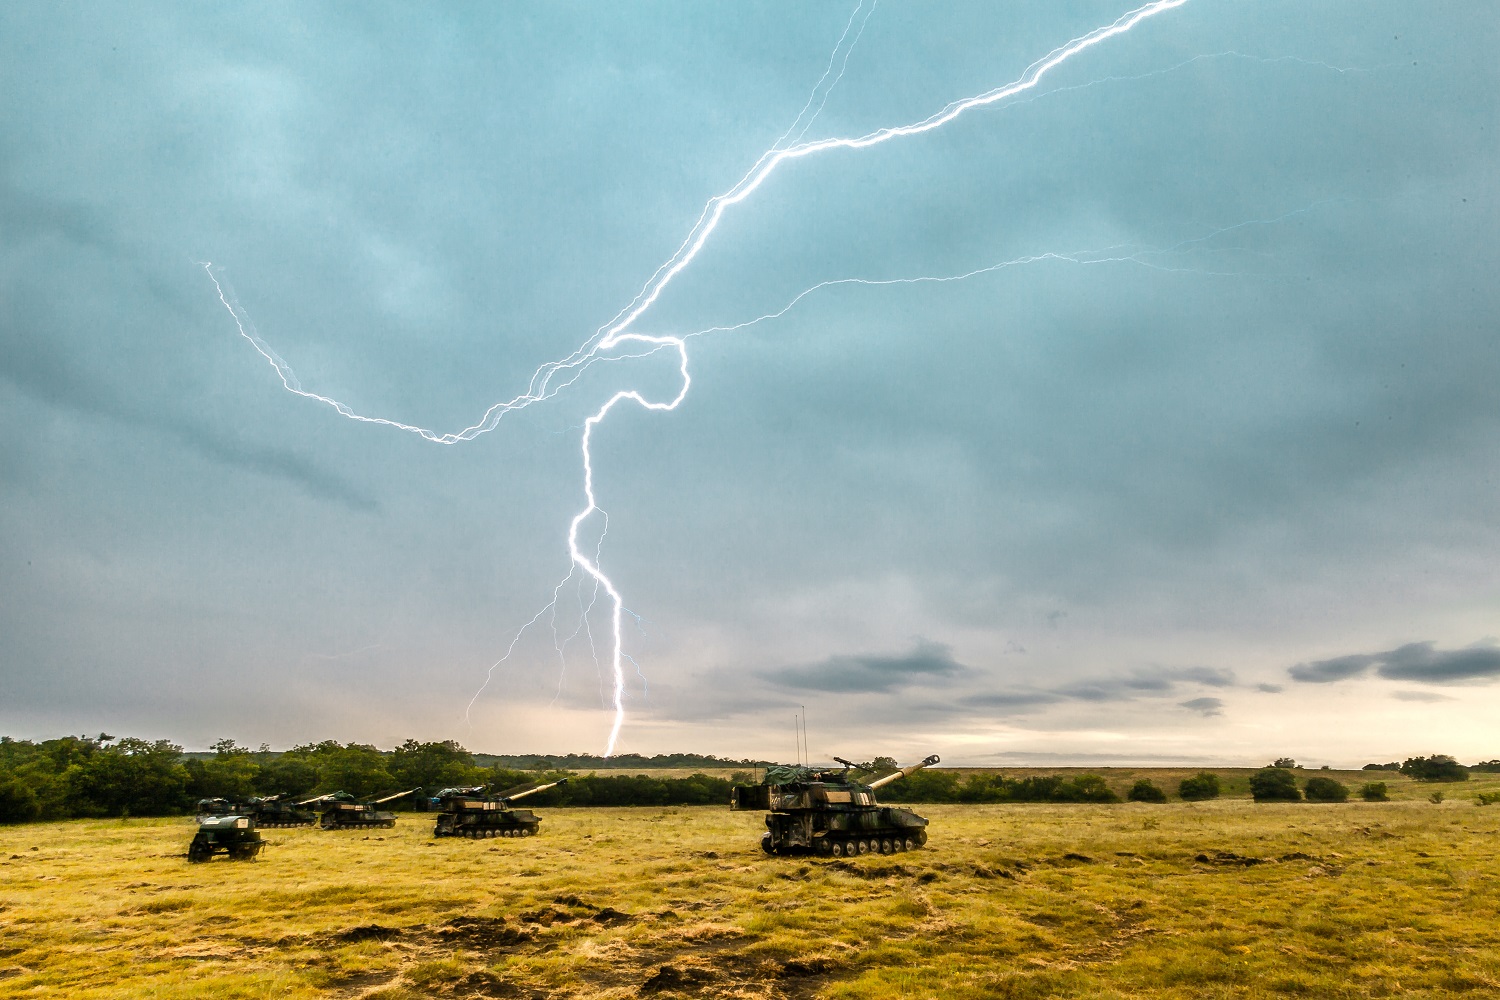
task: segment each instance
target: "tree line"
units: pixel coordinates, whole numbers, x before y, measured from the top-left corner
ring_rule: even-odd
[[[118,738],[102,733],[95,737],[73,736],[39,742],[0,737],[0,823],[76,818],[176,815],[193,812],[199,799],[243,800],[255,796],[282,795],[297,799],[343,790],[361,799],[420,786],[429,795],[447,787],[488,786],[498,793],[534,781],[564,777],[562,770],[525,771],[497,765],[484,766],[456,741],[424,742],[409,740],[387,752],[365,744],[330,741],[300,745],[283,752],[243,747],[231,740],[218,740],[207,754],[189,753],[171,741]],[[680,779],[639,776],[573,776],[567,785],[528,798],[528,804],[575,805],[659,805],[727,803],[732,782],[699,774]],[[752,781],[750,770],[733,775],[737,781]]]
[[[528,806],[649,806],[727,804],[732,784],[752,782],[761,763],[682,754],[607,759],[609,764],[641,767],[745,765],[728,780],[699,773],[681,779],[619,774],[568,775],[572,771],[607,761],[590,755],[501,757],[473,755],[455,741],[429,742],[410,740],[387,752],[365,744],[323,741],[276,752],[263,745],[255,751],[226,739],[213,744],[209,753],[189,753],[171,741],[116,738],[104,733],[36,742],[0,737],[0,823],[74,818],[175,815],[192,812],[200,799],[285,795],[295,800],[341,790],[363,799],[420,786],[429,796],[446,787],[487,786],[497,794],[527,783],[569,776],[569,782],[526,799]],[[881,801],[912,803],[1112,803],[1122,798],[1098,775],[1012,777],[998,773],[925,769],[882,788]],[[1299,786],[1296,761],[1283,757],[1251,777],[1250,790],[1256,801],[1345,801],[1350,790],[1335,778],[1315,773]],[[1500,761],[1485,761],[1467,768],[1443,754],[1366,766],[1367,771],[1396,770],[1422,782],[1466,781],[1469,771],[1498,771]],[[1182,780],[1175,792],[1184,802],[1217,798],[1221,789],[1219,776],[1206,771]],[[1132,802],[1166,802],[1168,792],[1143,777],[1124,796]],[[894,760],[879,758],[863,766],[869,777],[896,769]],[[1386,799],[1384,782],[1369,782],[1357,791],[1368,800]],[[507,765],[519,761],[539,765],[524,769]]]

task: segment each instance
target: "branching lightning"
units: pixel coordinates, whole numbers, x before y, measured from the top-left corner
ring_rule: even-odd
[[[1189,0],[1153,0],[1101,27],[1073,39],[1031,64],[1017,80],[979,95],[955,101],[920,122],[877,129],[860,136],[802,141],[839,79],[874,7],[873,0],[849,46],[843,47],[864,5],[862,0],[844,30],[824,72],[792,126],[730,190],[710,200],[675,253],[660,265],[631,302],[568,356],[538,366],[523,393],[491,406],[475,423],[456,432],[441,433],[391,419],[361,415],[337,400],[303,389],[292,368],[263,341],[210,262],[202,264],[240,333],[273,366],[287,391],[330,407],[347,419],[388,426],[443,445],[468,441],[494,429],[507,413],[547,400],[571,386],[595,363],[641,357],[663,351],[676,351],[681,384],[670,400],[654,400],[633,389],[616,392],[583,423],[581,448],[586,506],[572,518],[567,532],[570,571],[553,591],[553,600],[519,629],[506,652],[486,673],[486,686],[497,667],[512,655],[521,637],[552,609],[554,642],[560,655],[565,642],[557,643],[555,611],[561,588],[581,569],[609,597],[613,719],[605,756],[613,754],[624,720],[625,683],[622,620],[626,612],[621,592],[602,569],[598,548],[591,557],[579,546],[580,529],[597,514],[604,517],[596,496],[592,447],[594,432],[617,405],[628,400],[649,411],[674,411],[686,397],[691,386],[686,337],[649,335],[630,330],[657,301],[673,280],[693,263],[730,209],[747,201],[784,163],[838,150],[858,150],[938,130],[964,114],[1033,91],[1050,71],[1086,50],[1125,33],[1150,17],[1184,5]],[[1023,263],[1054,259],[1089,264],[1121,259],[1147,264],[1148,248],[1117,248],[1085,254],[1043,254],[993,265],[960,275],[879,280],[845,279],[820,283],[799,294],[782,310],[733,327],[716,327],[686,336],[738,329],[780,316],[817,290],[841,283],[873,285],[956,281]],[[796,131],[792,146],[781,146]]]

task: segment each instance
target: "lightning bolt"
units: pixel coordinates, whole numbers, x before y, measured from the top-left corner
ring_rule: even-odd
[[[730,209],[745,202],[785,163],[839,150],[859,150],[935,131],[971,111],[993,105],[1035,89],[1050,71],[1089,49],[1129,31],[1147,19],[1184,5],[1189,0],[1154,0],[1060,46],[1030,65],[1014,82],[949,104],[927,118],[910,124],[884,127],[860,136],[801,141],[843,72],[854,43],[848,45],[839,72],[791,146],[781,146],[809,111],[863,5],[862,0],[846,26],[827,68],[792,126],[728,191],[710,200],[674,254],[660,265],[633,300],[568,356],[538,366],[522,393],[491,406],[475,423],[459,431],[441,433],[391,419],[362,415],[337,400],[304,389],[291,367],[259,337],[247,314],[221,281],[211,262],[200,262],[242,336],[273,366],[287,391],[330,407],[346,418],[413,433],[437,444],[456,444],[492,431],[506,414],[549,399],[571,386],[594,364],[650,355],[664,350],[676,352],[680,377],[678,392],[669,400],[652,400],[635,390],[618,391],[584,422],[581,445],[586,505],[572,518],[567,535],[570,571],[554,591],[552,602],[521,628],[504,656],[491,667],[485,682],[513,652],[522,635],[555,606],[562,587],[579,570],[609,597],[613,717],[605,755],[612,755],[624,721],[625,682],[622,619],[626,609],[619,589],[603,571],[597,553],[592,558],[579,547],[579,530],[597,514],[604,515],[596,500],[592,447],[594,432],[616,406],[627,400],[649,411],[674,411],[685,399],[691,385],[686,338],[632,333],[631,328],[657,301],[672,281],[693,263]],[[1023,259],[946,278],[862,282],[867,284],[956,280],[1027,261]],[[799,295],[782,313],[813,291],[839,282],[825,282]],[[1049,253],[1029,260],[1065,259]]]

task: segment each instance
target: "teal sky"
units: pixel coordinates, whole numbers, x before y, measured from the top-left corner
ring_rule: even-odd
[[[1029,759],[1356,763],[1438,752],[1490,758],[1500,694],[1500,290],[1497,21],[1489,4],[1190,1],[1068,60],[1032,90],[917,137],[789,162],[738,207],[634,329],[674,337],[780,314],[744,328],[688,338],[693,390],[672,413],[619,408],[595,434],[596,488],[610,525],[597,553],[629,605],[626,751],[791,757],[791,717],[805,706],[814,756],[924,755],[978,764]],[[810,141],[910,123],[1021,77],[1033,60],[1129,11],[1128,3],[930,4],[851,4],[207,5],[12,4],[0,7],[0,659],[0,732],[30,738],[99,730],[188,742],[448,739],[485,752],[600,751],[609,731],[605,609],[577,577],[492,671],[567,572],[566,524],[582,505],[582,420],[622,388],[671,397],[678,375],[666,354],[593,367],[555,398],[506,416],[494,431],[453,447],[355,420],[288,392],[218,300],[205,261],[304,387],[367,415],[454,432],[523,390],[537,365],[566,356],[631,301],[719,195],[789,132]]]

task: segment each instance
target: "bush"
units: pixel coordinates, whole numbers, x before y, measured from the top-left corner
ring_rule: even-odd
[[[1290,769],[1299,767],[1294,759],[1286,757],[1276,759],[1271,766],[1278,768]]]
[[[1397,762],[1382,763],[1371,763],[1363,766],[1362,770],[1376,770],[1401,771],[1401,765]]]
[[[1221,791],[1221,785],[1219,777],[1213,773],[1204,771],[1194,776],[1182,780],[1179,785],[1179,797],[1185,801],[1199,801],[1217,798]]]
[[[1347,787],[1335,779],[1329,777],[1315,776],[1306,781],[1304,793],[1307,801],[1326,802],[1345,802],[1348,798],[1348,791]]]
[[[1500,760],[1486,760],[1469,766],[1468,770],[1478,772],[1493,773],[1500,772]]]
[[[1475,800],[1477,805],[1483,806],[1491,804],[1500,803],[1500,792],[1486,793],[1481,792],[1476,795]]]
[[[1139,779],[1132,786],[1127,795],[1128,800],[1134,802],[1165,803],[1167,799],[1166,793],[1148,779]]]
[[[1301,794],[1297,787],[1295,777],[1289,769],[1278,767],[1268,767],[1256,772],[1250,779],[1250,789],[1254,800],[1258,802],[1277,801],[1301,801]]]
[[[1389,797],[1386,782],[1368,782],[1361,787],[1360,794],[1365,801],[1388,801]]]
[[[1468,769],[1457,763],[1453,757],[1446,755],[1434,755],[1424,758],[1410,758],[1403,762],[1400,771],[1419,781],[1448,782],[1468,780]]]
[[[1444,801],[1445,796],[1442,791],[1433,791],[1428,797],[1429,801],[1434,804],[1439,804]]]
[[[40,806],[36,796],[30,787],[19,779],[0,776],[0,824],[21,823],[37,818],[40,812]]]

